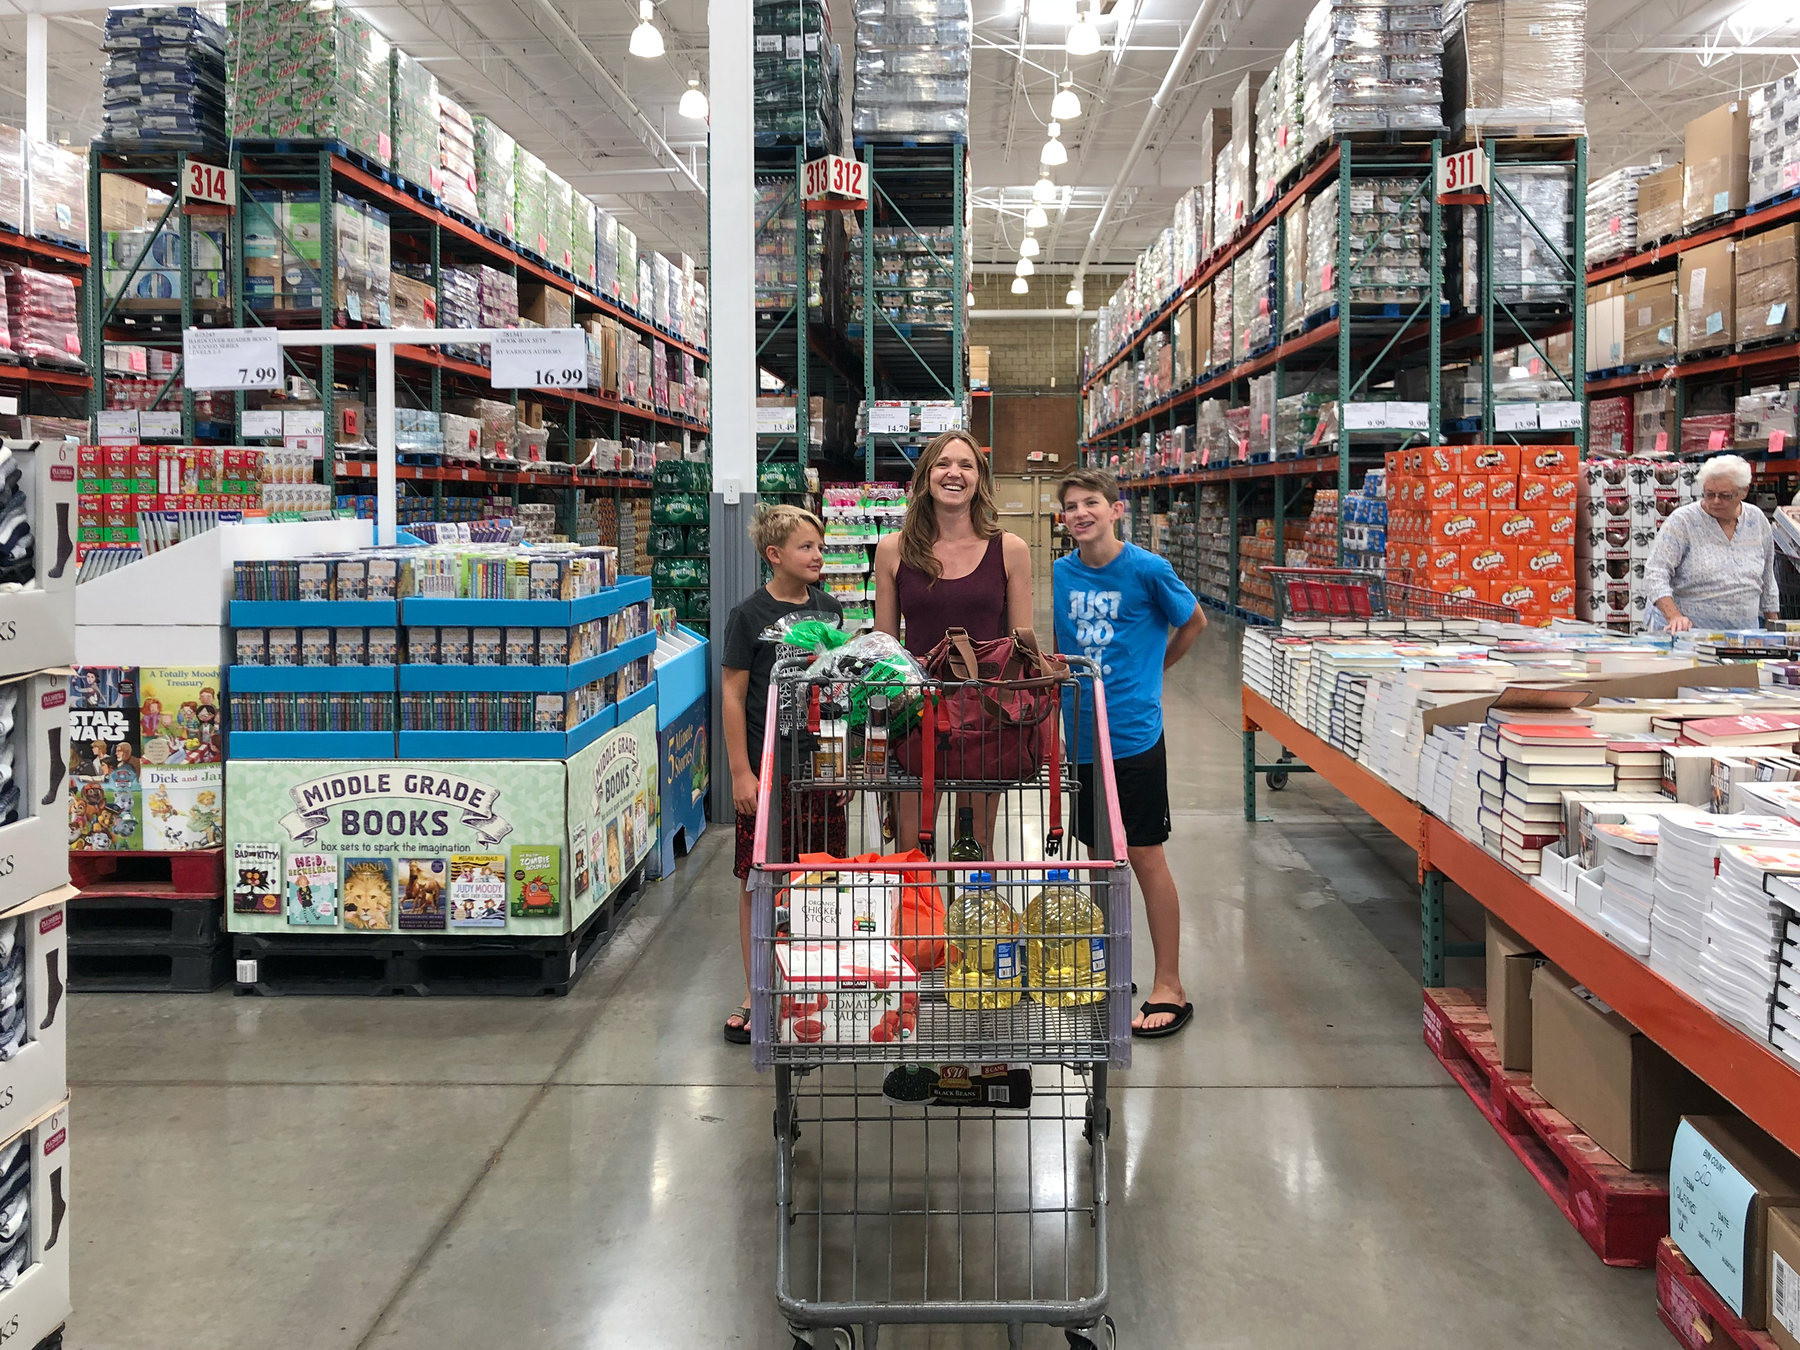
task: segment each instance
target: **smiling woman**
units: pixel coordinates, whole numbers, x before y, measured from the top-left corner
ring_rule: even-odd
[[[1033,600],[1030,551],[1024,539],[1000,528],[994,502],[990,464],[966,431],[942,432],[927,444],[917,460],[901,532],[882,538],[875,554],[875,628],[901,639],[909,652],[924,661],[952,627],[963,629],[974,643],[995,640],[1032,625]],[[902,851],[917,845],[919,799],[901,793],[895,797],[895,838]],[[999,797],[985,793],[983,799],[959,796],[957,805],[975,807],[976,835],[986,857]]]

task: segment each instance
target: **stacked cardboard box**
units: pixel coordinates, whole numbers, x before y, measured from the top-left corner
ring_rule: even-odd
[[[1749,109],[1747,99],[1735,99],[1687,123],[1684,133],[1683,226],[1690,229],[1701,223],[1741,211],[1748,204],[1749,176]]]
[[[1585,135],[1586,4],[1579,0],[1454,0],[1444,8],[1447,34],[1444,56],[1445,114],[1453,129],[1490,136]]]
[[[1641,178],[1638,185],[1638,218],[1637,235],[1639,247],[1679,235],[1684,227],[1682,221],[1685,169],[1682,163],[1678,162]]]
[[[1576,532],[1577,618],[1626,631],[1644,625],[1648,611],[1645,570],[1662,520],[1677,507],[1694,498],[1696,465],[1667,460],[1620,459],[1591,460],[1580,465]]]
[[[1735,240],[1723,239],[1686,250],[1680,256],[1678,288],[1680,311],[1678,348],[1682,357],[1713,350],[1729,350],[1735,340]]]
[[[1573,446],[1437,446],[1387,453],[1386,561],[1389,572],[1408,568],[1417,584],[1473,600],[1494,602],[1518,609],[1525,621],[1540,623],[1575,614],[1576,452]]]
[[[1735,341],[1744,345],[1792,338],[1800,327],[1800,281],[1797,275],[1797,245],[1800,241],[1800,225],[1788,223],[1739,239],[1735,256]]]
[[[1635,366],[1673,361],[1678,351],[1678,337],[1682,308],[1678,296],[1678,277],[1668,272],[1638,279],[1622,278],[1623,365]]]

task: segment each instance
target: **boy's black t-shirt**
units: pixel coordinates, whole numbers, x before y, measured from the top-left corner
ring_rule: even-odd
[[[843,612],[840,603],[816,585],[808,587],[808,601],[796,605],[771,597],[766,586],[760,587],[731,611],[726,625],[721,656],[722,667],[750,671],[746,700],[747,756],[753,772],[759,772],[765,728],[769,683],[779,644],[759,639],[759,634],[770,624],[785,616],[804,610],[820,610],[841,618]]]

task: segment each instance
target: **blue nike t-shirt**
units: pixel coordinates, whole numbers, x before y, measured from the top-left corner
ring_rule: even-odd
[[[1128,542],[1111,562],[1099,569],[1087,566],[1075,552],[1058,559],[1053,566],[1053,612],[1057,651],[1089,657],[1099,666],[1104,688],[1113,758],[1122,759],[1152,750],[1163,734],[1162,706],[1163,666],[1169,629],[1186,624],[1199,602],[1165,559]],[[1074,691],[1064,692],[1065,730],[1075,747],[1077,762],[1093,761],[1092,691],[1084,686],[1081,726],[1070,730],[1074,714]]]

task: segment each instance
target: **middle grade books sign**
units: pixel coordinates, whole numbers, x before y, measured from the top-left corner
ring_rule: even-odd
[[[501,931],[524,935],[566,932],[580,926],[652,851],[659,815],[655,713],[652,708],[594,742],[571,760],[306,762],[232,761],[226,766],[229,926],[232,931],[407,933]]]

